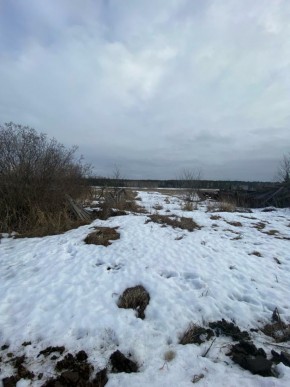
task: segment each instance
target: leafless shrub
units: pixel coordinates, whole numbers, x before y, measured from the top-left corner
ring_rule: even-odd
[[[73,221],[74,217],[67,205],[66,194],[75,200],[85,199],[89,192],[88,187],[85,183],[84,178],[90,171],[90,167],[83,163],[82,159],[77,160],[75,156],[77,148],[73,147],[68,150],[54,139],[49,140],[46,135],[42,133],[38,134],[35,130],[29,127],[8,123],[0,127],[0,231],[16,231],[22,233],[28,232],[38,227],[43,229],[47,228],[53,231],[55,223],[57,230],[66,229]]]
[[[137,317],[143,319],[145,318],[145,310],[150,300],[150,296],[146,289],[141,285],[137,285],[137,286],[129,288],[126,289],[120,297],[118,303],[118,308],[132,309],[136,310],[137,314]]]

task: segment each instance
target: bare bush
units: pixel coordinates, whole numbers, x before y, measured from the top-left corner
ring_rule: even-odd
[[[22,233],[37,228],[51,228],[50,233],[54,233],[71,226],[71,221],[76,220],[71,213],[66,199],[68,194],[73,200],[84,199],[89,190],[84,180],[85,175],[89,172],[89,166],[83,163],[82,159],[75,159],[77,147],[68,149],[54,139],[48,139],[44,133],[38,133],[30,127],[8,123],[0,127],[0,231],[16,231]],[[53,231],[56,224],[57,231]]]
[[[278,169],[277,176],[279,181],[283,183],[289,184],[290,182],[290,152],[287,156],[285,153],[280,163]]]
[[[200,170],[188,169],[183,169],[181,172],[179,177],[180,187],[184,189],[184,193],[183,198],[185,204],[199,200],[198,192],[200,188],[201,172]]]

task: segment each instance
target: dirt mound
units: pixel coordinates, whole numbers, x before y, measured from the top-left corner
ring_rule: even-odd
[[[112,365],[112,371],[117,373],[122,372],[128,373],[137,372],[138,370],[138,364],[133,361],[129,359],[123,354],[118,350],[117,350],[110,356],[110,360]]]
[[[257,349],[257,348],[253,343],[245,341],[241,341],[232,347],[230,353],[227,355],[231,356],[232,360],[243,368],[251,372],[251,373],[260,375],[265,377],[268,376],[275,376],[272,370],[272,361],[268,360],[265,351],[261,348]]]
[[[209,323],[209,327],[213,329],[214,330],[216,335],[218,336],[221,334],[223,335],[232,337],[234,341],[235,340],[237,341],[240,340],[250,340],[250,336],[248,332],[246,331],[241,331],[239,327],[237,326],[232,322],[227,322],[227,321],[223,319],[221,320]]]
[[[150,295],[142,285],[137,285],[137,286],[129,288],[126,289],[120,297],[117,305],[118,305],[119,308],[132,309],[136,310],[138,318],[143,319],[145,318],[145,310],[150,300]]]

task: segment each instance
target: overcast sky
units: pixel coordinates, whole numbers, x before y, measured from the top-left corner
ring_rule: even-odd
[[[12,121],[34,127],[68,146],[76,144],[87,161],[93,164],[97,175],[110,175],[116,163],[126,178],[175,178],[183,168],[202,169],[203,177],[208,179],[273,180],[279,161],[283,154],[290,151],[290,0],[42,0],[0,0],[0,123]]]

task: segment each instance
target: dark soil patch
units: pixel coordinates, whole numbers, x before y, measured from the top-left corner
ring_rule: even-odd
[[[74,357],[70,352],[61,360],[57,362],[55,367],[56,371],[61,372],[61,374],[55,378],[49,380],[42,386],[44,387],[69,386],[73,387],[82,386],[92,386],[91,382],[89,382],[90,377],[93,370],[93,366],[87,362],[87,354],[83,351],[79,351]]]
[[[111,240],[116,240],[120,238],[120,234],[115,230],[119,228],[117,227],[113,228],[107,227],[95,227],[95,231],[89,234],[84,240],[86,244],[91,244],[107,246],[111,245]]]
[[[183,345],[190,344],[197,344],[199,345],[207,341],[213,336],[214,336],[214,332],[210,329],[207,329],[199,326],[195,324],[190,324],[190,325],[180,338],[179,343]]]
[[[112,365],[112,370],[117,373],[122,372],[129,373],[136,372],[138,371],[138,367],[137,363],[129,359],[123,354],[118,350],[117,350],[110,356],[110,360]]]
[[[243,340],[250,340],[250,336],[248,332],[246,331],[241,331],[239,327],[234,324],[233,322],[229,322],[223,319],[222,320],[209,323],[209,327],[213,329],[218,337],[221,333],[223,335],[232,337],[234,341]]]
[[[45,349],[39,352],[38,357],[42,355],[44,355],[46,357],[55,352],[58,352],[61,356],[65,350],[65,347],[63,346],[58,346],[52,347],[54,346],[50,346]]]
[[[268,207],[263,209],[262,208],[261,212],[273,212],[277,211],[277,209],[273,207]]]
[[[119,308],[132,309],[136,310],[138,318],[143,319],[145,318],[145,310],[150,300],[150,296],[146,289],[141,285],[137,285],[137,286],[129,288],[126,289],[120,297],[117,304]]]
[[[2,382],[4,387],[15,387],[17,383],[20,379],[27,379],[31,380],[35,377],[34,373],[28,370],[23,364],[25,361],[25,355],[23,355],[11,359],[10,361],[12,362],[14,367],[16,371],[16,374],[9,377],[3,379]]]
[[[262,254],[261,253],[257,251],[254,251],[249,254],[250,255],[254,255],[258,257],[262,257]]]
[[[290,354],[286,352],[282,351],[281,352],[280,354],[273,350],[271,351],[272,357],[271,361],[272,360],[275,364],[278,364],[282,362],[284,365],[290,367]]]
[[[231,356],[232,360],[243,368],[249,371],[253,374],[257,374],[265,377],[268,376],[275,376],[272,370],[272,361],[268,360],[265,351],[261,348],[257,349],[257,347],[252,343],[241,340],[238,344],[232,346],[230,353],[227,355]]]
[[[6,344],[1,346],[1,350],[3,351],[9,348],[9,345]]]
[[[154,214],[149,216],[150,219],[147,220],[146,223],[152,222],[163,225],[168,226],[175,228],[185,229],[191,232],[195,230],[196,229],[200,229],[201,227],[191,218],[182,217],[173,219],[171,217],[164,215]]]

